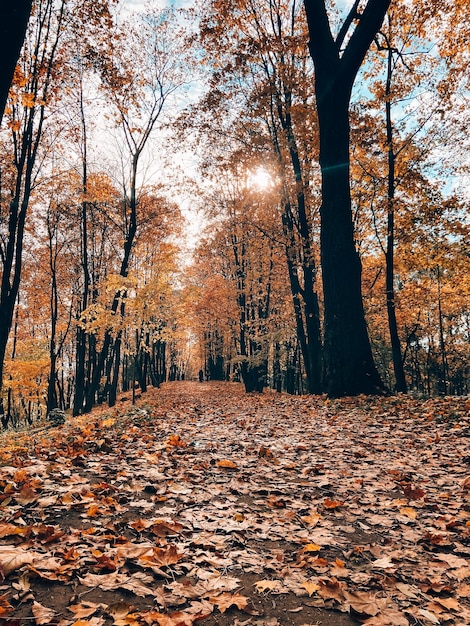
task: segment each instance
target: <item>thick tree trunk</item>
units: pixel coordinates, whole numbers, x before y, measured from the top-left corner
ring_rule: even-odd
[[[350,193],[348,92],[338,87],[329,97],[318,103],[318,110],[320,126],[320,162],[322,173],[321,240],[321,251],[325,314],[324,325],[324,360],[326,389],[329,395],[334,397],[364,393],[371,394],[383,388],[374,363],[366,325],[361,292],[361,266],[359,256],[355,246]]]
[[[0,68],[0,124],[2,119],[9,91],[12,81],[16,65],[24,39],[29,18],[31,12],[32,0],[3,0],[0,4],[0,57],[1,61]]]
[[[391,0],[369,0],[358,14],[360,1],[356,0],[334,39],[331,32],[325,0],[304,0],[310,38],[309,46],[315,69],[315,87],[320,139],[320,164],[322,176],[321,237],[321,257],[324,299],[324,366],[326,391],[333,397],[381,392],[383,386],[374,364],[366,325],[361,292],[361,266],[355,243],[351,207],[349,139],[349,105],[352,86],[367,51],[384,18]]]

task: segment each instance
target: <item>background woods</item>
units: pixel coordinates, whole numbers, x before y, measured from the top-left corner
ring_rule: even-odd
[[[429,394],[468,394],[469,385],[470,317],[468,187],[468,3],[438,3],[374,0],[327,4],[318,0],[244,0],[195,3],[189,11],[147,9],[132,15],[126,4],[105,0],[34,0],[28,26],[26,2],[22,18],[8,17],[23,44],[16,67],[3,50],[5,84],[11,83],[0,132],[0,376],[2,425],[29,422],[57,408],[79,415],[101,402],[115,403],[118,391],[135,392],[168,379],[192,377],[242,381],[247,391],[261,391],[267,386],[292,393],[323,393],[338,396],[391,389]]]

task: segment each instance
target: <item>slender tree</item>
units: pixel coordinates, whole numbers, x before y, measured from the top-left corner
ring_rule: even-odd
[[[374,363],[364,313],[361,289],[361,265],[355,245],[351,205],[349,139],[350,135],[349,108],[353,84],[367,52],[384,19],[390,0],[369,0],[360,12],[360,0],[355,1],[336,36],[332,33],[325,0],[304,0],[310,36],[309,47],[315,68],[315,85],[320,141],[320,163],[322,178],[321,233],[321,256],[324,299],[324,350],[326,390],[334,397],[364,393],[376,393],[384,388]]]

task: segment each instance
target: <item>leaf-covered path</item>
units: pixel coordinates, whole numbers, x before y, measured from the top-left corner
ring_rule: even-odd
[[[371,625],[442,624],[470,624],[470,402],[465,399],[414,400],[407,398],[329,400],[273,394],[245,395],[240,384],[172,382],[141,397],[135,407],[123,399],[115,409],[101,409],[59,427],[3,434],[0,461],[0,614],[3,624],[119,625],[235,625],[346,625],[360,622]]]

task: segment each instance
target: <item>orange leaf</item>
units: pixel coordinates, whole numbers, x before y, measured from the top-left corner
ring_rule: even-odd
[[[310,544],[305,545],[303,549],[306,552],[318,552],[321,548],[321,546],[317,544],[313,543],[308,543]]]
[[[329,498],[326,498],[323,503],[323,506],[328,509],[333,509],[341,507],[344,503],[343,501],[334,501]]]
[[[170,435],[167,441],[167,445],[169,445],[175,447],[186,448],[188,444],[185,442],[183,440],[179,435]]]
[[[235,469],[238,467],[237,466],[233,461],[225,459],[223,459],[216,462],[219,467],[221,467],[229,469]]]

